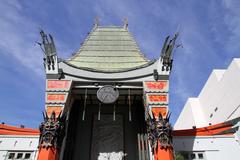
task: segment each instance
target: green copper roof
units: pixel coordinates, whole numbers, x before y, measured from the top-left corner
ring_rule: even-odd
[[[74,56],[68,60],[68,63],[76,67],[92,69],[96,70],[109,72],[122,71],[137,68],[145,65],[149,62],[140,51],[135,40],[128,30],[127,28],[121,27],[111,26],[105,27],[99,26],[94,28],[85,40],[78,52]]]

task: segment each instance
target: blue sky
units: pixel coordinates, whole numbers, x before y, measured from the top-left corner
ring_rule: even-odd
[[[1,38],[0,43],[0,85],[1,90],[0,95],[0,121],[14,125],[24,124],[25,126],[37,128],[42,120],[42,112],[44,108],[44,101],[45,79],[42,59],[43,55],[39,47],[34,42],[40,40],[39,32],[39,28],[43,28],[47,33],[51,33],[54,37],[58,52],[58,55],[62,58],[68,58],[73,53],[77,51],[87,34],[92,29],[94,19],[97,15],[100,19],[100,25],[122,25],[123,18],[128,18],[129,24],[129,28],[138,43],[141,50],[149,59],[158,58],[165,37],[170,34],[172,35],[180,27],[180,32],[179,43],[183,43],[183,48],[178,48],[174,55],[174,64],[171,76],[170,87],[170,109],[172,113],[172,123],[175,122],[188,97],[193,97],[198,95],[213,69],[223,69],[227,67],[234,57],[239,57],[240,53],[240,1],[236,0],[210,0],[206,1],[182,0],[114,0],[98,0],[94,1],[84,0],[70,0],[66,1],[62,0],[54,1],[56,0],[10,0],[6,1],[2,0],[0,4],[0,34]]]

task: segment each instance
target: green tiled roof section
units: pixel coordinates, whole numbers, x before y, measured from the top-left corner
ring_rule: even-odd
[[[102,27],[98,27],[93,29],[92,31],[85,40],[78,52],[74,56],[68,60],[68,63],[77,67],[84,68],[88,68],[96,70],[107,71],[120,71],[134,68],[139,67],[148,63],[149,62],[140,51],[135,40],[128,30],[122,27],[111,26],[109,27]]]

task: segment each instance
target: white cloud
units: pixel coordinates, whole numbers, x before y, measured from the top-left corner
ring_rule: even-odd
[[[227,28],[230,33],[228,37],[226,46],[228,51],[233,52],[239,52],[240,50],[239,42],[240,40],[240,6],[240,2],[239,1],[227,0],[223,0],[224,8],[225,6],[225,11],[224,22],[227,27]]]
[[[43,75],[43,71],[42,58],[43,56],[39,47],[34,42],[39,39],[38,30],[38,25],[33,21],[24,15],[22,6],[16,1],[5,1],[5,3],[1,3],[0,8],[0,33],[1,37],[0,46],[0,54],[7,54],[11,55],[13,59],[12,63],[16,60],[21,63],[25,67],[31,70],[38,75]],[[10,64],[14,67],[19,68],[19,67]]]

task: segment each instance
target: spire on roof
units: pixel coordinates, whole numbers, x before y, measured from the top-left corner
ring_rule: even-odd
[[[99,18],[97,17],[95,17],[94,24],[94,28],[97,28],[99,25]]]
[[[161,51],[161,59],[163,62],[163,66],[162,70],[165,70],[165,67],[168,72],[169,68],[171,71],[173,59],[172,58],[173,48],[174,50],[176,40],[179,34],[178,32],[176,33],[175,33],[173,38],[169,40],[170,36],[167,36],[165,40],[164,44]]]
[[[128,19],[126,18],[125,17],[123,21],[124,23],[123,27],[124,25],[124,29],[127,29],[128,27]]]
[[[47,73],[49,72],[54,73],[58,73],[57,62],[58,64],[57,59],[57,54],[56,49],[53,38],[49,33],[48,37],[44,32],[43,30],[40,30],[40,34],[42,38],[42,43],[39,43],[39,44],[45,55],[44,60],[44,65]],[[43,44],[43,49],[42,47]]]

